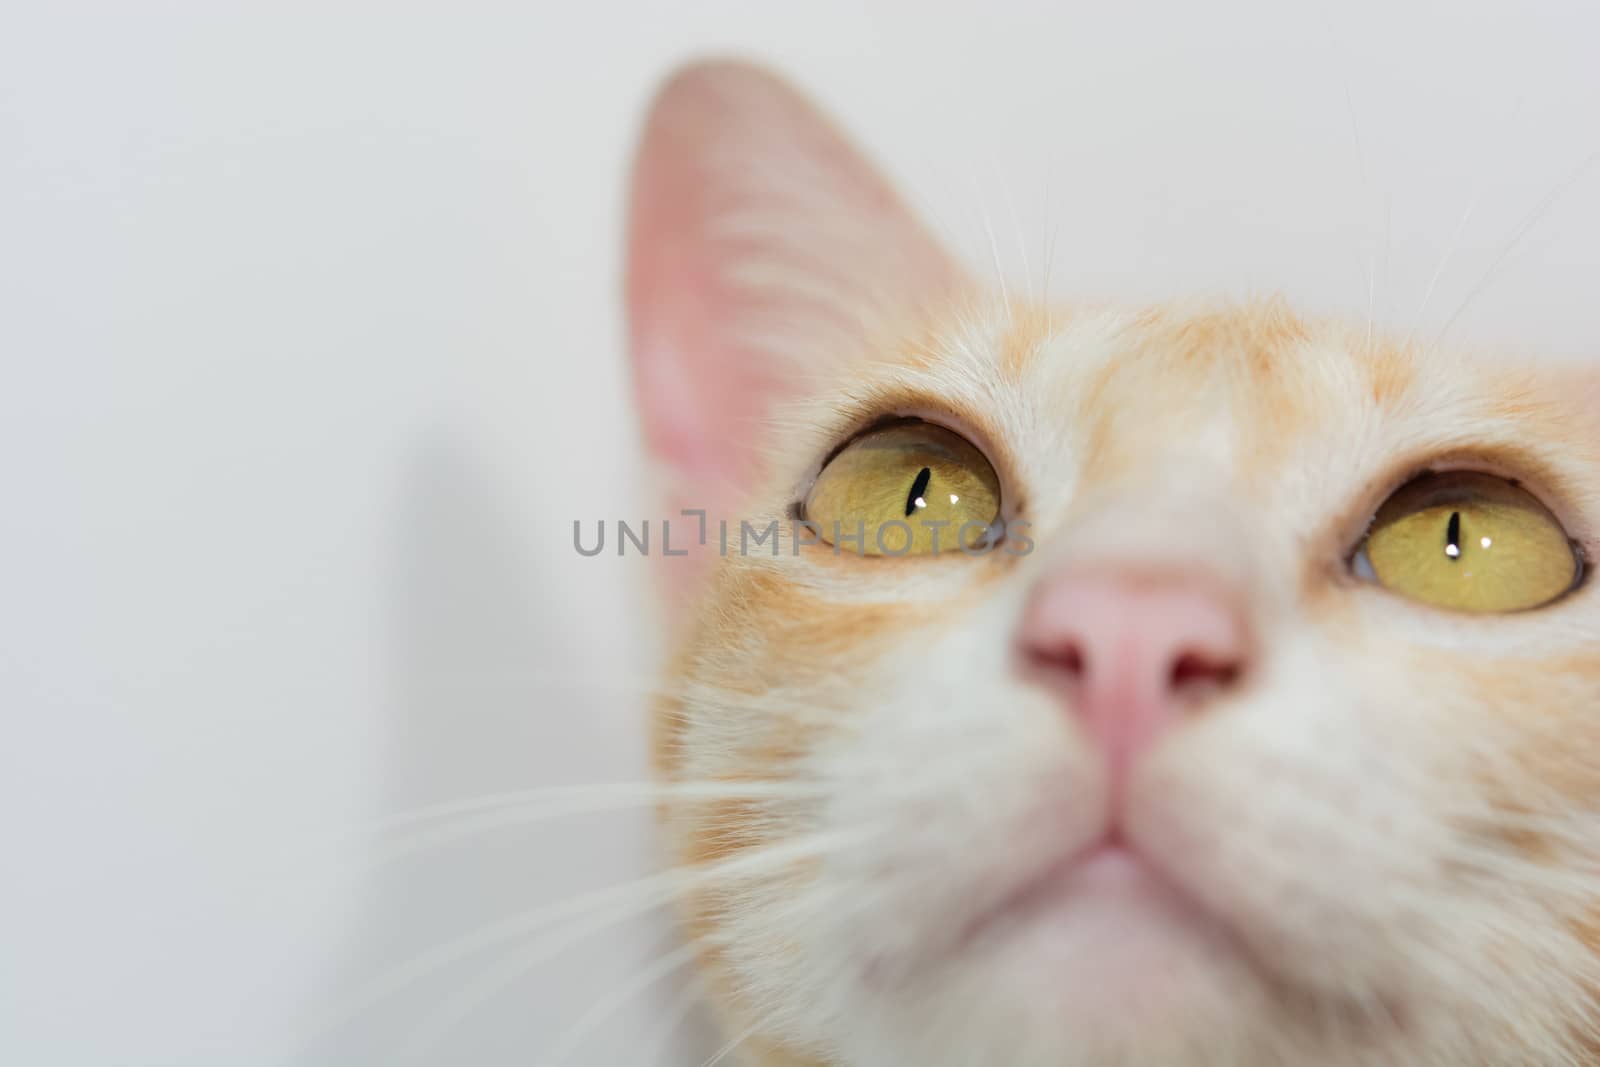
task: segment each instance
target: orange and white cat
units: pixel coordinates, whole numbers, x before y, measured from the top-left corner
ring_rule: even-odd
[[[645,438],[680,507],[784,532],[776,548],[720,553],[715,542],[662,564],[680,640],[653,722],[668,846],[685,873],[681,909],[732,1058],[764,1067],[1546,1065],[1600,1063],[1600,595],[1584,582],[1584,560],[1600,548],[1600,373],[1481,359],[1298,315],[1278,301],[1129,308],[1028,303],[965,273],[843,138],[790,88],[748,66],[719,62],[686,69],[664,88],[647,123],[635,170],[627,284],[633,358]]]

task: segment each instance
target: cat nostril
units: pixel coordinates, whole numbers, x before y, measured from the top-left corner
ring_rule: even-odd
[[[1040,665],[1047,669],[1064,675],[1073,680],[1082,679],[1086,669],[1085,655],[1077,644],[1069,642],[1050,648],[1037,648],[1033,650],[1033,656]]]
[[[1237,682],[1241,672],[1241,665],[1237,659],[1213,656],[1192,650],[1182,652],[1173,662],[1168,677],[1168,684],[1174,692],[1189,694],[1232,686]]]

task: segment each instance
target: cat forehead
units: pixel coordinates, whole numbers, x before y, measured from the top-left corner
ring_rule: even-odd
[[[1106,485],[1172,479],[1256,483],[1278,471],[1304,447],[1314,447],[1338,427],[1359,425],[1362,412],[1403,407],[1416,378],[1415,366],[1397,349],[1360,345],[1337,331],[1311,328],[1277,302],[1244,307],[1159,309],[1123,314],[1101,312],[1070,318],[1052,331],[1007,345],[1014,358],[1014,402],[1036,408],[1035,423],[1062,427],[1056,443],[1092,483]]]
[[[927,373],[926,381],[953,402],[967,400],[979,408],[1024,409],[1042,426],[1071,424],[1103,446],[1228,428],[1240,445],[1262,437],[1281,447],[1287,437],[1314,430],[1356,409],[1403,407],[1418,377],[1415,354],[1399,346],[1352,336],[1341,328],[1303,322],[1278,301],[1240,306],[1199,305],[1139,310],[1072,308],[1025,312],[994,308],[958,323],[934,349],[935,357],[912,362]]]
[[[1031,484],[1089,488],[1175,480],[1259,487],[1339,459],[1346,468],[1466,448],[1533,453],[1562,445],[1567,434],[1515,381],[1453,351],[1396,341],[1343,323],[1301,319],[1280,299],[1240,305],[1194,304],[1135,310],[1090,307],[1022,308],[1000,302],[970,306],[907,340],[886,346],[868,368],[853,367],[846,390],[823,399],[828,414],[808,420],[833,442],[856,424],[887,413],[949,419]]]

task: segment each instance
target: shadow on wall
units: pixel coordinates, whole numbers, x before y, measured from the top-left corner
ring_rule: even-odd
[[[386,826],[361,857],[365,889],[316,1016],[332,1010],[337,1024],[316,1043],[309,1062],[329,1064],[446,1064],[591,1067],[622,1063],[667,1067],[704,1062],[706,1040],[691,1004],[692,967],[650,969],[678,947],[659,909],[618,921],[581,902],[585,896],[647,876],[655,867],[649,808],[558,815],[540,790],[639,780],[645,775],[641,699],[645,687],[623,597],[596,563],[535,547],[553,539],[532,537],[489,470],[463,448],[437,440],[417,453],[403,485],[393,566],[392,695],[375,817]]]

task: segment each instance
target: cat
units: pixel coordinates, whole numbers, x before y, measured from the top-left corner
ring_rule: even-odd
[[[644,440],[672,508],[781,533],[770,545],[730,552],[713,537],[658,567],[677,642],[651,721],[665,844],[682,873],[679,909],[730,1058],[762,1067],[1551,1065],[1600,1063],[1600,608],[1583,572],[1600,536],[1600,372],[1534,366],[1376,336],[1367,326],[1302,316],[1277,299],[1126,308],[1033,301],[966,271],[819,110],[769,72],[712,60],[671,77],[650,110],[633,169],[626,291],[632,364]]]

